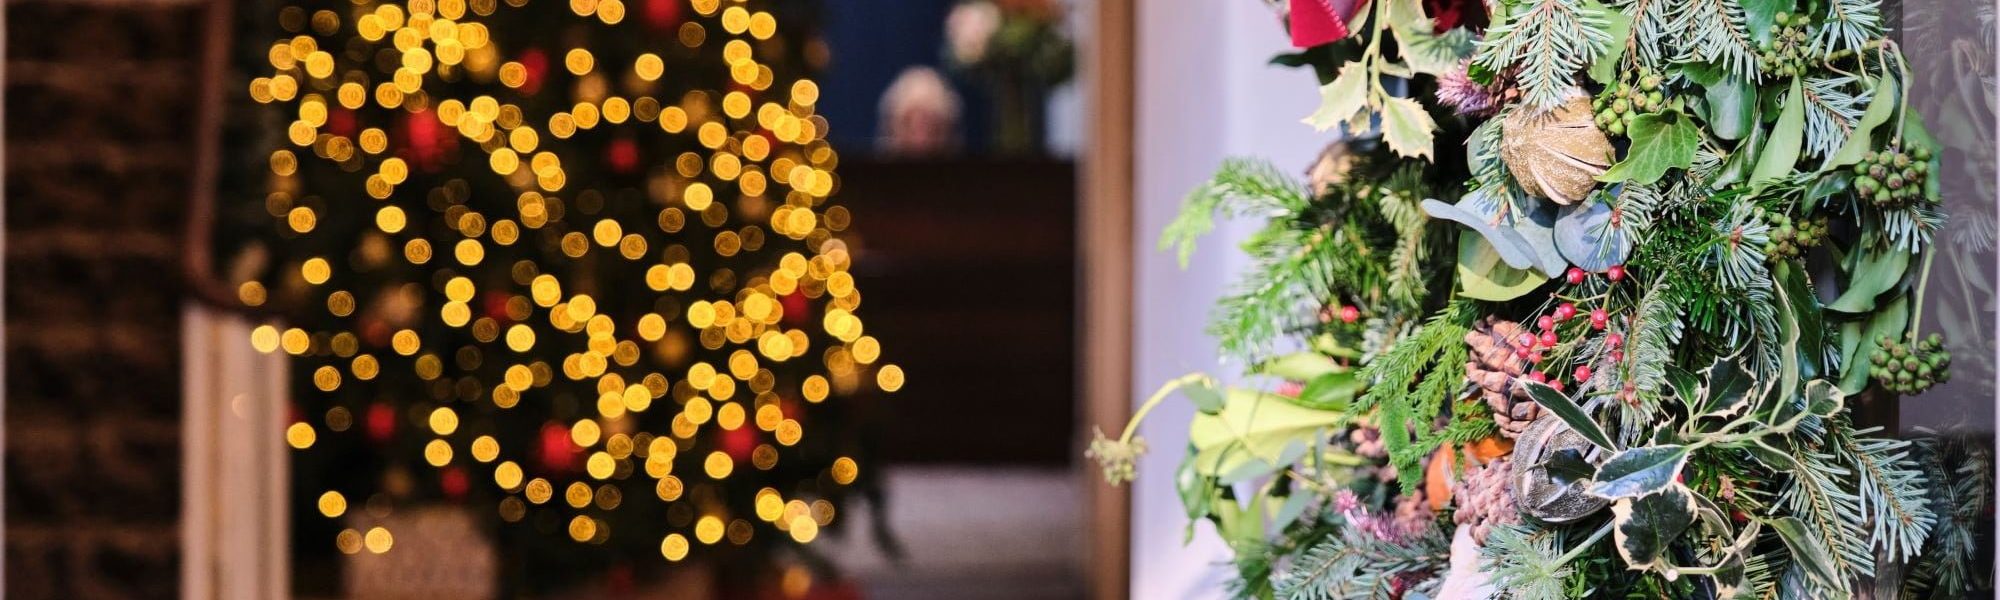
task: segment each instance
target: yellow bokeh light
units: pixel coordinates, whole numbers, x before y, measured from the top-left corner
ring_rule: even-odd
[[[320,496],[317,503],[318,508],[322,515],[329,518],[335,518],[345,514],[347,507],[347,502],[344,496],[337,491],[327,491]]]

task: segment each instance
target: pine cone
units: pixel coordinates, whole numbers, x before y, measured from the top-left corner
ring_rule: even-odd
[[[1500,458],[1481,467],[1470,469],[1466,475],[1454,488],[1453,497],[1458,507],[1452,518],[1456,524],[1469,525],[1474,540],[1483,545],[1494,526],[1520,522],[1519,512],[1513,500],[1511,480],[1512,466],[1510,459]]]
[[[1466,365],[1466,380],[1477,387],[1482,398],[1488,405],[1503,435],[1515,439],[1541,414],[1540,408],[1514,380],[1527,372],[1529,365],[1524,357],[1524,347],[1520,342],[1522,336],[1531,335],[1518,323],[1489,317],[1465,335],[1465,342],[1470,346],[1469,359]]]
[[[1425,495],[1420,489],[1418,493],[1401,496],[1396,499],[1390,518],[1391,527],[1402,536],[1414,538],[1431,527],[1436,516]]]

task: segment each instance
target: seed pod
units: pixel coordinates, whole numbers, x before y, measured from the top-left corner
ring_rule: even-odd
[[[1503,135],[1500,152],[1502,159],[1517,182],[1531,194],[1549,199],[1562,206],[1582,201],[1597,186],[1595,177],[1605,172],[1612,163],[1613,149],[1604,131],[1598,129],[1592,121],[1588,97],[1578,94],[1550,113],[1537,115],[1525,110],[1517,111],[1503,122]],[[1624,123],[1614,122],[1609,128],[1613,134],[1624,134]]]

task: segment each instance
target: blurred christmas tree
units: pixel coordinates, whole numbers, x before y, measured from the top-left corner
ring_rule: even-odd
[[[810,70],[826,58],[813,33],[814,5],[781,0],[411,0],[257,0],[240,9],[228,164],[215,244],[242,304],[274,319],[251,336],[257,349],[294,355],[294,551],[297,562],[394,551],[395,531],[367,526],[403,506],[460,505],[487,519],[500,557],[502,595],[535,594],[606,574],[628,581],[692,558],[723,567],[724,582],[764,579],[776,563],[815,563],[805,545],[834,523],[843,498],[872,484],[857,464],[859,419],[872,392],[898,390],[903,376],[863,328],[843,232],[850,213],[826,201],[838,185]]]

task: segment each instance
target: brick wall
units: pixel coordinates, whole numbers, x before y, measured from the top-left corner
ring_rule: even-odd
[[[6,9],[5,109],[6,311],[5,597],[20,600],[47,598],[170,598],[176,595],[178,561],[180,384],[178,246],[190,158],[190,121],[202,20],[200,4],[189,0],[7,0]]]

